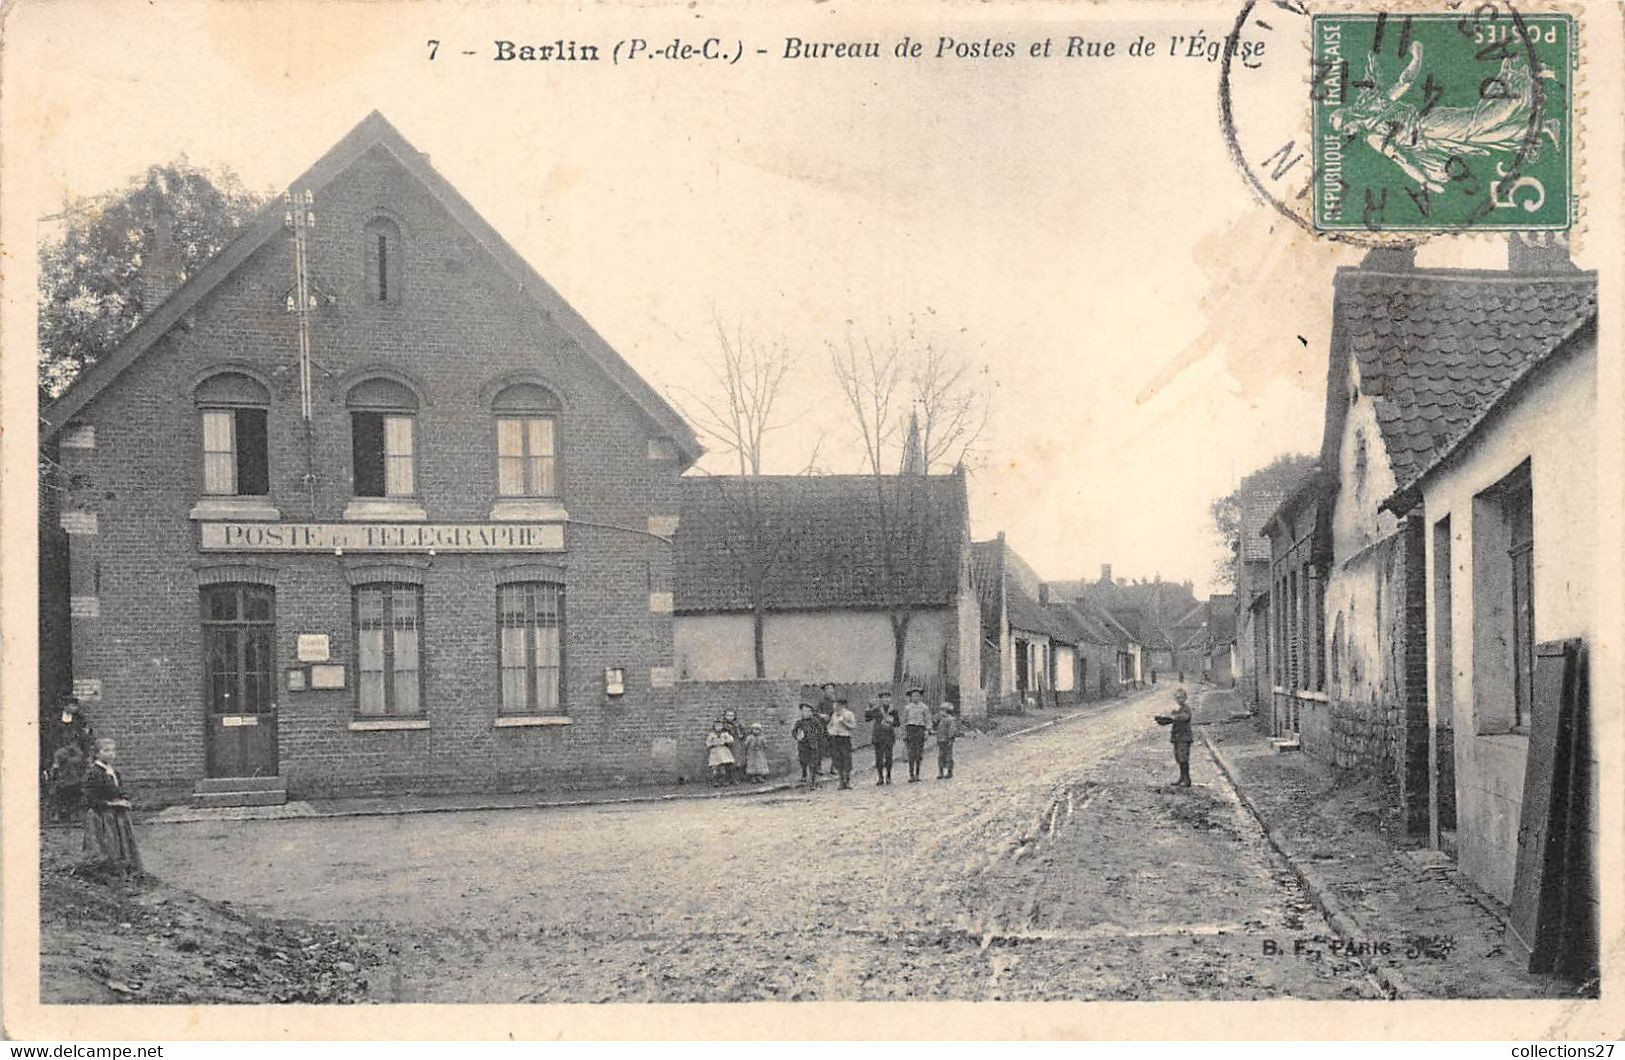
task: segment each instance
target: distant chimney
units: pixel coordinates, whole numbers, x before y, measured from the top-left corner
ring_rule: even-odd
[[[1578,271],[1570,257],[1567,235],[1561,233],[1539,232],[1524,233],[1516,232],[1510,234],[1508,240],[1508,271],[1513,273],[1534,274],[1568,273]]]
[[[171,208],[161,202],[153,214],[150,247],[144,255],[137,280],[142,316],[149,314],[167,299],[180,284],[183,278],[178,249],[174,233],[176,220]]]
[[[1050,587],[1048,583],[1040,583],[1039,588],[1039,602],[1041,606],[1048,606],[1050,603]]]
[[[1109,583],[1113,582],[1112,575],[1112,568],[1111,564],[1101,564],[1100,582]]]

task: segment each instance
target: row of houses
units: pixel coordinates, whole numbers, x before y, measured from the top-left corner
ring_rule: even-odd
[[[1086,595],[1053,593],[1002,539],[972,543],[966,473],[925,474],[917,457],[898,476],[700,476],[693,468],[703,449],[688,423],[376,112],[293,181],[294,196],[265,207],[218,256],[185,278],[159,246],[140,277],[151,307],[130,334],[42,412],[41,710],[71,688],[101,733],[121,740],[121,772],[147,795],[220,803],[359,792],[475,790],[650,781],[702,774],[703,731],[726,708],[787,731],[808,684],[860,690],[909,681],[975,717],[989,709],[1108,696],[1143,679],[1139,636]]]
[[[1298,749],[1341,767],[1393,778],[1405,823],[1415,835],[1457,856],[1462,870],[1511,911],[1531,945],[1541,904],[1560,894],[1573,923],[1595,923],[1596,760],[1587,742],[1586,658],[1592,627],[1597,549],[1587,519],[1595,489],[1597,276],[1574,268],[1561,243],[1512,238],[1506,271],[1417,268],[1409,248],[1380,249],[1336,275],[1324,432],[1317,464],[1294,485],[1242,489],[1231,650],[1237,688],[1284,749]]]

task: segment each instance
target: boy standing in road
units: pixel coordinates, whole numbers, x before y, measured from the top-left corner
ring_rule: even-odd
[[[931,711],[924,701],[922,688],[916,685],[909,688],[903,714],[904,731],[910,782],[919,782],[926,732],[931,723]]]
[[[954,765],[953,746],[959,732],[959,723],[957,717],[957,708],[950,703],[944,701],[937,716],[935,724],[939,769],[938,780],[952,778]]]
[[[822,743],[821,730],[822,726],[810,703],[802,702],[799,707],[800,716],[792,730],[792,735],[796,742],[802,782],[815,789]]]
[[[845,698],[840,698],[836,702],[829,724],[829,732],[831,747],[832,768],[839,775],[839,789],[849,789],[852,766],[852,737],[856,729],[856,719]]]
[[[890,785],[896,730],[900,724],[900,718],[891,703],[891,691],[884,688],[879,694],[877,703],[866,711],[866,719],[872,722],[872,741],[878,785]]]
[[[1171,786],[1191,787],[1191,781],[1189,768],[1190,750],[1193,739],[1191,724],[1192,718],[1186,691],[1182,688],[1175,690],[1176,709],[1167,715],[1156,715],[1155,720],[1162,725],[1172,725],[1171,740],[1175,759],[1179,769],[1179,778]]]

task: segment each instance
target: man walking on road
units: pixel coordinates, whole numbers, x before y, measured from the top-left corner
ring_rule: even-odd
[[[927,728],[931,725],[931,712],[923,697],[923,688],[914,685],[907,690],[908,699],[903,711],[904,732],[910,783],[919,781]]]
[[[1171,739],[1175,759],[1180,771],[1179,777],[1171,786],[1191,787],[1191,781],[1189,768],[1190,750],[1193,739],[1191,725],[1192,715],[1188,705],[1188,697],[1184,688],[1175,690],[1176,709],[1168,715],[1158,715],[1154,718],[1159,724],[1172,726]]]
[[[836,703],[828,725],[831,747],[832,768],[839,776],[839,788],[848,790],[851,786],[852,752],[852,737],[856,729],[856,719],[845,698],[839,698]]]

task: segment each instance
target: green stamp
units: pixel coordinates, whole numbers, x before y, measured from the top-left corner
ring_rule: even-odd
[[[1527,14],[1485,3],[1470,15],[1325,14],[1312,17],[1311,88],[1314,154],[1313,215],[1315,228],[1327,231],[1445,232],[1467,230],[1567,230],[1574,218],[1572,91],[1577,57],[1574,20],[1562,14]]]

